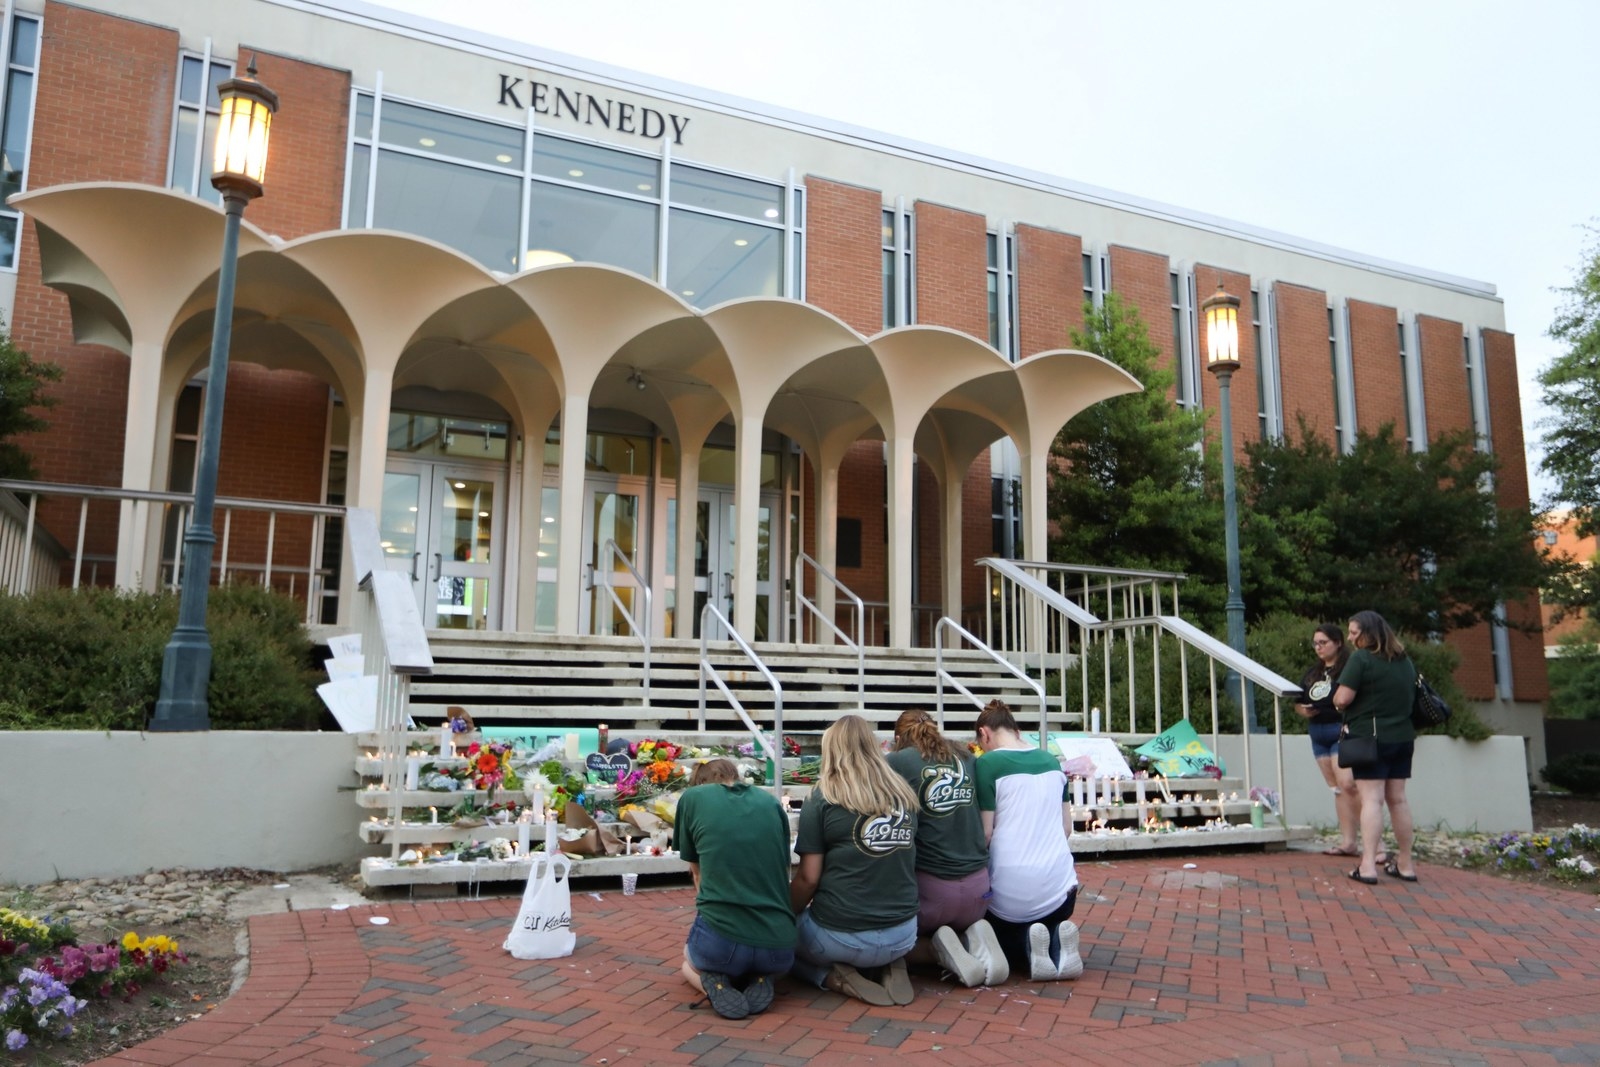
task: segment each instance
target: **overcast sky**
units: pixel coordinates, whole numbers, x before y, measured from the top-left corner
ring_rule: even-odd
[[[973,154],[1416,266],[1496,283],[1517,342],[1528,458],[1536,497],[1549,485],[1538,476],[1538,371],[1557,351],[1545,333],[1587,242],[1582,226],[1600,216],[1600,87],[1594,50],[1600,39],[1600,3],[1595,0],[1348,0],[1339,4],[1253,0],[1200,5],[1162,0],[1112,4],[1065,0],[814,0],[756,5],[747,0],[457,0],[384,0],[382,5],[600,62]]]

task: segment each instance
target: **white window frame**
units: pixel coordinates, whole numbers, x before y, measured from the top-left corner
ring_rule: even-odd
[[[29,130],[22,163],[22,178],[18,192],[27,191],[30,173],[32,140],[37,114],[37,97],[39,82],[39,56],[43,39],[43,20],[40,16],[14,10],[12,2],[5,3],[5,17],[0,26],[0,55],[5,57],[5,77],[0,78],[0,121],[7,116],[11,101],[8,96],[11,71],[22,70],[32,75],[28,93]],[[36,44],[31,66],[11,62],[10,56],[14,37],[14,24],[22,19],[37,24]],[[25,230],[22,224],[20,211],[0,202],[0,217],[11,219],[16,226],[12,260],[8,263],[0,262],[0,271],[16,274],[21,259],[20,252]]]
[[[197,197],[203,196],[202,177],[205,173],[206,146],[205,137],[208,116],[220,115],[220,107],[213,109],[208,101],[212,67],[225,67],[231,79],[236,68],[235,62],[217,59],[212,50],[212,40],[207,37],[200,53],[181,49],[177,59],[172,118],[169,132],[166,186]],[[176,148],[179,120],[184,111],[195,111],[198,115],[195,157],[189,174],[183,184],[179,185],[173,155]],[[187,59],[197,59],[201,62],[200,85],[201,98],[197,106],[181,99],[183,67]]]

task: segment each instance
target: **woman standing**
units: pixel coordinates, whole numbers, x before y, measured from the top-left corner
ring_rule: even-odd
[[[790,887],[791,906],[799,921],[793,975],[803,981],[877,1005],[910,1004],[914,995],[904,958],[917,941],[918,891],[914,864],[918,801],[909,786],[889,767],[867,722],[858,716],[845,714],[823,733],[818,781],[802,808],[795,850],[801,860]],[[858,968],[883,968],[878,976],[863,975]]]
[[[910,957],[912,963],[938,963],[968,987],[1000,984],[1009,977],[1009,967],[990,924],[985,919],[989,894],[988,848],[976,798],[973,758],[942,735],[932,717],[923,710],[907,710],[898,718],[894,730],[896,749],[887,760],[918,796],[915,866],[919,901],[918,942]]]
[[[1314,630],[1311,643],[1316,660],[1303,676],[1299,684],[1307,696],[1307,702],[1295,704],[1298,713],[1309,720],[1308,731],[1314,757],[1326,782],[1332,791],[1341,838],[1339,845],[1326,849],[1326,855],[1359,856],[1360,850],[1357,840],[1359,799],[1353,777],[1348,769],[1338,767],[1336,759],[1337,747],[1343,724],[1340,713],[1333,703],[1334,690],[1349,657],[1343,634],[1335,623],[1323,623]]]
[[[1071,816],[1066,777],[1054,756],[1023,740],[1010,709],[998,699],[987,705],[977,717],[977,736],[984,753],[976,762],[978,802],[990,853],[991,900],[988,917],[1012,970],[1026,972],[1034,981],[1077,978],[1083,972],[1076,925],[1070,921],[1079,887],[1069,843]]]
[[[738,1019],[765,1011],[774,998],[773,979],[789,970],[794,959],[795,924],[787,893],[790,862],[788,815],[774,796],[741,780],[733,762],[719,758],[699,765],[679,802],[675,819],[676,843],[695,883],[697,912],[687,938],[682,973],[689,984],[706,995],[713,1009],[724,1018]]]
[[[1354,649],[1339,679],[1333,702],[1343,712],[1346,736],[1377,736],[1377,759],[1352,769],[1359,792],[1363,851],[1358,865],[1348,876],[1367,885],[1377,883],[1377,849],[1383,830],[1383,807],[1387,805],[1397,847],[1383,867],[1388,875],[1407,881],[1417,881],[1412,858],[1413,828],[1405,787],[1411,774],[1415,734],[1411,718],[1416,671],[1402,643],[1381,615],[1372,611],[1360,611],[1348,623],[1349,642]]]

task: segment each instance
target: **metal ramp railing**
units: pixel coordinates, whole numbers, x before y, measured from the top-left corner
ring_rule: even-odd
[[[830,572],[823,568],[808,554],[801,552],[796,557],[792,581],[794,596],[794,637],[797,645],[803,641],[805,617],[802,608],[814,616],[819,629],[823,627],[847,647],[855,651],[857,662],[857,696],[864,701],[865,693],[864,648],[865,605],[862,599]],[[804,594],[804,572],[808,563],[820,581],[826,580],[854,605],[855,633],[853,638],[848,635],[809,598]]]
[[[757,745],[767,754],[769,777],[775,795],[781,800],[783,794],[782,771],[783,727],[783,686],[723,614],[709,600],[702,609],[700,622],[699,707],[699,728],[703,733],[706,728],[707,682],[714,684],[752,734]],[[773,690],[773,730],[770,742],[712,664],[709,653],[710,623],[714,619],[719,622],[724,633],[745,656]]]
[[[595,567],[595,587],[604,589],[616,610],[626,622],[642,646],[642,703],[645,708],[650,707],[651,664],[652,646],[651,628],[653,616],[653,594],[650,586],[614,539],[607,539],[601,554],[607,565]],[[618,562],[634,582],[633,588],[641,590],[642,608],[642,622],[636,618],[614,584],[613,579],[618,570],[609,564],[613,561]]]

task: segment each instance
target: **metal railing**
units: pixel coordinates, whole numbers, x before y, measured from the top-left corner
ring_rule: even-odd
[[[805,631],[805,617],[803,609],[814,615],[818,629],[824,627],[848,647],[855,651],[857,662],[858,698],[864,702],[864,656],[865,610],[863,600],[837,578],[803,551],[796,556],[793,574],[794,608],[794,640],[797,645],[802,643]],[[828,618],[804,592],[804,574],[808,564],[816,575],[819,582],[825,580],[854,605],[854,638],[844,632],[832,619]]]
[[[1033,689],[1039,705],[1039,741],[1041,749],[1046,748],[1048,741],[1048,715],[1044,689],[1041,685],[1019,668],[998,654],[968,630],[947,616],[939,622],[935,630],[936,694],[937,723],[942,732],[944,728],[944,695],[947,682],[980,711],[987,702],[967,688],[955,675],[946,670],[944,665],[945,635],[950,632],[960,635],[971,645]]]
[[[0,588],[13,595],[22,595],[60,586],[60,565],[68,557],[64,546],[47,532],[37,528],[37,508],[40,497],[35,493],[27,493],[27,503],[25,507],[13,490],[0,490]]]
[[[215,502],[223,517],[218,559],[214,564],[219,584],[227,581],[230,569],[260,573],[260,584],[271,588],[275,574],[288,576],[288,593],[293,597],[304,583],[307,623],[315,623],[324,585],[333,573],[319,566],[327,519],[343,517],[347,510],[341,506],[221,497]],[[95,559],[85,553],[89,508],[92,501],[112,501],[124,506],[134,524],[145,523],[151,505],[163,511],[159,530],[167,530],[169,517],[176,518],[173,558],[161,560],[165,586],[182,587],[180,546],[194,498],[186,493],[0,479],[0,489],[19,494],[31,494],[28,529],[23,542],[30,565],[36,565],[31,547],[46,537],[59,546],[59,542],[33,520],[40,497],[75,499],[79,502],[74,549],[70,554],[73,589],[81,587],[85,562]],[[287,565],[276,560],[279,515],[306,517],[310,521],[309,557],[304,567]],[[235,512],[267,514],[266,540],[262,559],[232,559],[232,525]],[[61,556],[53,562],[58,567],[70,557],[63,547]]]
[[[1299,695],[1299,686],[1193,626],[1177,615],[1178,587],[1183,574],[992,559],[978,561],[990,572],[991,604],[986,633],[998,653],[1025,671],[1036,672],[1043,686],[1056,692],[1062,718],[1077,717],[1085,731],[1100,732],[1102,723],[1090,720],[1091,676],[1098,666],[1100,703],[1105,709],[1104,731],[1135,742],[1160,734],[1167,724],[1163,664],[1175,652],[1180,719],[1190,719],[1192,710],[1190,653],[1205,657],[1213,752],[1221,735],[1219,702],[1228,683],[1218,681],[1218,666],[1238,677],[1238,707],[1245,707],[1251,685],[1273,697],[1277,795],[1283,797],[1282,700]],[[1248,719],[1242,714],[1244,782],[1254,784]],[[1079,706],[1075,713],[1068,704],[1072,670],[1077,669]],[[1117,729],[1114,712],[1125,711],[1125,729]],[[1149,697],[1142,697],[1147,672]],[[1119,683],[1123,708],[1116,708]]]
[[[406,779],[407,733],[410,726],[410,686],[413,677],[433,674],[434,665],[409,575],[387,569],[375,514],[367,509],[351,508],[346,512],[348,541],[360,591],[352,610],[362,638],[364,673],[376,678],[375,729],[391,828],[396,831],[402,824]],[[398,859],[401,851],[401,833],[391,833],[391,859]]]
[[[651,707],[651,667],[652,649],[651,628],[653,596],[650,586],[615,540],[608,539],[601,551],[606,566],[597,566],[594,585],[605,590],[615,608],[627,623],[642,647],[642,661],[643,677],[642,690],[643,708]],[[641,592],[643,605],[642,623],[636,619],[611,581],[616,569],[610,564],[613,560],[621,563]]]
[[[783,730],[783,692],[781,684],[715,605],[709,601],[702,608],[700,623],[698,730],[706,731],[707,681],[714,683],[752,734],[757,745],[767,754],[769,771],[775,796],[781,799],[783,795],[782,770]],[[713,618],[720,622],[723,631],[773,689],[773,731],[770,743],[711,662],[709,652],[710,623]]]

